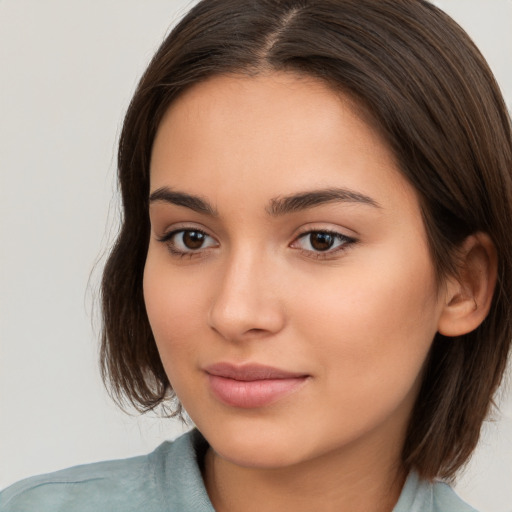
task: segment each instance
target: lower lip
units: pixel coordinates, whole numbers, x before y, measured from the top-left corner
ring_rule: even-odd
[[[267,379],[251,381],[242,381],[214,375],[208,375],[211,390],[218,399],[225,404],[230,406],[242,408],[255,408],[268,405],[298,390],[307,380],[307,376],[294,378],[274,379]]]

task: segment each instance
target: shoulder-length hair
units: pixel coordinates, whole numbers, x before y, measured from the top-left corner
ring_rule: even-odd
[[[162,44],[143,75],[126,114],[119,145],[118,162],[123,208],[122,228],[105,267],[102,285],[103,325],[101,355],[103,376],[113,396],[121,403],[127,400],[143,412],[167,404],[174,395],[158,354],[145,310],[142,283],[150,230],[148,212],[150,152],[160,121],[171,103],[190,86],[218,74],[287,71],[316,77],[355,99],[393,150],[402,172],[418,193],[431,253],[438,278],[457,274],[456,250],[467,236],[479,231],[489,234],[496,246],[499,259],[498,281],[491,309],[485,321],[472,333],[454,338],[435,336],[425,369],[422,385],[409,424],[401,459],[406,469],[415,468],[423,478],[450,477],[469,457],[478,440],[481,426],[504,371],[511,338],[512,256],[512,148],[510,120],[498,87],[485,61],[465,32],[448,16],[425,0],[202,0],[184,17]]]

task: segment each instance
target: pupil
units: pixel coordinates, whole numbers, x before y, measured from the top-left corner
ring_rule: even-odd
[[[183,242],[185,246],[189,249],[198,249],[203,245],[205,235],[203,233],[194,231],[186,231],[183,235]]]
[[[310,235],[310,241],[311,245],[314,249],[319,251],[323,251],[327,250],[331,248],[334,242],[334,238],[331,234],[318,232],[319,233],[314,233]]]

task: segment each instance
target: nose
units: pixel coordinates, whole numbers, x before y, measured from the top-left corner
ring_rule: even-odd
[[[218,279],[218,284],[212,301],[208,320],[210,327],[226,339],[232,341],[240,341],[247,339],[265,337],[278,333],[285,325],[285,314],[279,291],[281,287],[276,285],[278,280],[276,264],[270,258],[266,258],[262,255],[246,250],[235,255],[225,263],[225,267]]]

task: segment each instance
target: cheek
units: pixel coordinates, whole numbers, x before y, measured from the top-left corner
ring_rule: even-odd
[[[406,252],[406,258],[394,253],[366,262],[362,256],[354,266],[349,264],[334,271],[328,280],[312,279],[308,292],[301,286],[302,290],[295,290],[295,295],[302,298],[295,303],[296,309],[293,315],[300,323],[299,329],[315,349],[315,356],[320,359],[332,385],[343,386],[353,391],[345,396],[360,397],[365,394],[404,395],[414,384],[421,371],[436,331],[439,310],[436,298],[435,277],[429,261],[423,254],[416,256]],[[392,260],[393,265],[385,263]]]
[[[154,255],[150,249],[144,272],[143,288],[147,314],[163,364],[170,379],[172,371],[172,363],[189,354],[193,354],[197,349],[191,341],[198,339],[199,325],[198,316],[204,304],[204,288],[200,286],[192,286],[189,279],[186,283],[179,277],[185,273],[173,272],[172,267],[165,263],[165,258],[161,258],[158,254]]]

